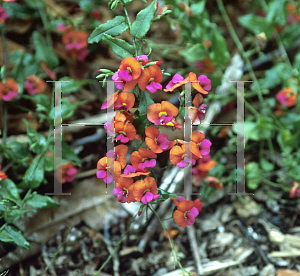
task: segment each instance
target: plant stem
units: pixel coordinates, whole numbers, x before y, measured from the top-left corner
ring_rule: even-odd
[[[254,73],[253,69],[249,60],[246,54],[242,44],[239,39],[236,33],[228,15],[225,8],[222,0],[217,0],[217,4],[223,18],[225,22],[229,32],[239,51],[245,60],[246,63],[251,77],[255,84],[257,92],[258,97],[261,104],[263,104],[263,99],[262,92],[257,79]]]
[[[5,31],[5,25],[3,25],[2,28],[2,40],[4,56],[4,68],[5,66],[4,75],[4,76],[5,81],[7,77],[8,63],[8,51],[6,38]],[[7,130],[8,116],[7,104],[4,104],[4,114],[3,133],[3,138],[2,142],[4,147],[6,143],[7,134]]]
[[[121,238],[116,247],[107,259],[100,268],[93,276],[97,276],[102,270],[106,265],[112,257],[116,251],[117,251],[123,240],[129,231],[130,228],[135,219],[138,214],[136,214],[133,218],[128,228],[124,234]]]
[[[55,253],[53,257],[50,262],[45,269],[46,272],[54,261],[61,248],[62,248],[66,241],[68,236],[73,228],[74,227],[71,227],[67,234],[66,238],[65,239]]]
[[[124,2],[121,2],[123,6],[127,21],[127,22],[129,26],[130,31],[131,29],[131,22],[126,8],[124,4],[122,3]],[[135,41],[135,39],[132,35],[132,42],[135,49],[135,52],[136,56],[138,55],[137,53],[137,49]]]

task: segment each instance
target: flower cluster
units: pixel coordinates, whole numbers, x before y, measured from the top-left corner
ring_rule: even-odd
[[[197,159],[199,164],[209,155],[211,143],[200,131],[193,131],[189,143],[182,140],[169,140],[168,135],[160,131],[158,127],[183,129],[181,125],[175,120],[179,113],[178,108],[174,105],[167,101],[150,104],[143,120],[147,119],[149,123],[145,128],[145,132],[141,134],[137,128],[140,117],[139,111],[132,114],[131,109],[136,106],[136,101],[141,100],[140,93],[154,93],[160,90],[171,92],[189,82],[197,92],[193,101],[193,105],[187,112],[193,124],[198,125],[204,119],[206,105],[202,104],[203,98],[201,94],[208,94],[207,90],[211,90],[211,82],[206,76],[202,75],[197,78],[196,73],[190,72],[187,79],[176,73],[164,89],[161,84],[163,73],[159,66],[163,62],[157,61],[149,61],[147,56],[127,57],[121,61],[118,71],[114,73],[106,69],[98,69],[102,76],[111,76],[118,91],[109,99],[103,103],[101,109],[106,109],[113,106],[116,111],[113,120],[105,123],[104,127],[109,135],[118,145],[98,161],[96,175],[107,184],[117,181],[112,193],[120,203],[142,202],[142,204],[157,203],[166,199],[161,197],[161,192],[158,188],[153,170],[157,165],[158,155],[168,150],[171,164],[180,168],[184,168],[191,163],[195,166]],[[174,220],[181,228],[194,223],[196,217],[202,209],[202,205],[199,199],[193,202],[180,197],[172,197],[173,201],[177,208],[174,214]],[[144,141],[144,145],[132,152],[129,159],[130,164],[126,158],[128,151],[127,143],[135,139]],[[209,164],[210,168],[214,166],[215,162]]]

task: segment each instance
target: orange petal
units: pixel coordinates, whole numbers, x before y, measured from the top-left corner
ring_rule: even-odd
[[[167,115],[170,116],[176,117],[178,113],[178,109],[172,104],[171,103],[166,101],[162,101],[161,106],[161,111],[163,111],[167,112]]]
[[[125,178],[121,177],[118,180],[117,184],[116,182],[116,188],[120,188],[121,189],[125,188],[127,189],[133,184],[133,180],[130,178]]]
[[[150,148],[152,152],[153,151],[155,153],[160,153],[164,151],[158,146],[158,145],[155,141],[154,139],[147,137],[146,136],[145,141],[146,146]]]
[[[147,176],[144,180],[146,189],[150,189],[150,192],[153,194],[158,194],[158,190],[156,182],[154,178],[149,176]]]
[[[129,140],[133,140],[135,138],[136,134],[136,130],[134,126],[130,123],[126,123],[124,127],[124,131]]]
[[[171,150],[170,151],[170,160],[173,165],[176,166],[176,164],[180,162],[182,159],[182,155],[184,154],[184,150],[181,147],[177,146],[173,146]]]
[[[115,103],[115,106],[119,105],[123,105],[126,109],[127,111],[134,106],[135,100],[135,96],[131,93],[121,92],[118,97]]]
[[[217,162],[212,159],[207,162],[205,163],[200,163],[198,166],[199,169],[203,171],[208,171],[212,169],[217,163]]]
[[[145,91],[150,79],[151,78],[149,68],[145,68],[143,72],[142,71],[140,78],[139,76],[138,84],[141,90]]]
[[[161,111],[161,104],[159,103],[155,103],[157,104],[151,104],[148,108],[147,113],[147,117],[149,121],[153,123],[157,121],[158,119],[159,121],[159,114]]]
[[[193,201],[189,200],[183,200],[179,202],[177,206],[177,209],[182,212],[186,212],[191,210],[192,209],[194,205]]]
[[[120,121],[118,122],[124,122],[125,124],[126,120],[126,116],[119,111],[118,110],[114,118],[114,121],[116,122]]]
[[[154,80],[156,83],[160,83],[162,81],[163,77],[160,67],[157,65],[151,65],[149,68],[149,70],[150,78],[154,78]]]
[[[190,80],[194,89],[195,89],[199,92],[203,94],[208,94],[208,92],[204,90],[197,79],[197,77],[195,73],[191,72],[190,71],[189,76]]]
[[[146,128],[145,133],[147,137],[154,139],[158,137],[159,135],[159,130],[156,128],[152,126],[150,126]]]
[[[134,151],[134,153],[133,151],[130,157],[130,161],[133,167],[134,166],[136,168],[138,168],[138,166],[142,161],[142,157],[141,157],[139,152],[138,151]]]
[[[198,146],[195,142],[191,142],[191,152],[196,156],[199,158],[202,158],[202,156]]]
[[[9,88],[13,91],[17,91],[16,92],[19,90],[19,86],[14,79],[11,78],[7,78],[6,81],[5,86]]]
[[[183,228],[187,227],[186,226],[186,223],[184,213],[178,210],[175,210],[174,214],[173,215],[174,219],[178,226],[182,227]]]
[[[133,80],[131,81],[127,81],[123,89],[123,92],[128,92],[132,90],[133,90],[133,89],[137,83],[139,81],[137,80]]]
[[[138,151],[141,157],[144,158],[151,158],[149,159],[157,158],[157,155],[155,153],[148,149],[143,148],[139,148]]]
[[[133,195],[135,200],[139,202],[140,202],[143,196],[145,189],[146,191],[145,184],[144,180],[139,180],[137,181],[136,181],[133,187]]]
[[[164,89],[165,92],[171,92],[175,90],[177,88],[189,82],[190,81],[188,76],[187,78],[177,84],[176,84],[172,87],[168,89]]]
[[[193,131],[192,134],[191,140],[195,143],[198,144],[204,140],[205,139],[205,135],[201,132],[197,131]]]
[[[194,106],[198,108],[202,103],[203,101],[203,96],[200,94],[196,94],[196,95],[192,103],[193,103]]]

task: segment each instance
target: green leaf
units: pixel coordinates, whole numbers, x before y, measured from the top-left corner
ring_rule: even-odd
[[[263,158],[261,158],[260,161],[260,165],[263,170],[268,171],[273,171],[274,169],[274,165],[270,162]]]
[[[29,159],[31,159],[31,154],[27,143],[24,143],[18,142],[14,140],[10,140],[8,145],[3,148],[6,157],[7,157],[15,162],[15,163],[20,164],[28,160]]]
[[[93,43],[101,41],[105,33],[106,34],[110,35],[113,37],[117,36],[121,34],[128,29],[128,25],[124,16],[116,16],[114,19],[110,20],[103,24],[102,24],[95,29],[92,33],[88,39],[88,43],[92,44]]]
[[[0,193],[3,197],[8,199],[16,203],[16,204],[20,204],[21,200],[20,197],[19,192],[14,182],[8,178],[6,178],[0,182]]]
[[[142,91],[142,93],[140,101],[140,108],[139,110],[140,114],[146,114],[149,106],[152,104],[154,104],[154,102],[151,98],[150,94],[145,91]]]
[[[300,36],[300,23],[296,23],[291,25],[286,26],[282,32],[281,31],[280,36],[285,47],[291,47],[296,41]]]
[[[33,194],[33,195],[30,199],[26,200],[26,204],[27,204],[35,208],[41,209],[45,209],[58,208],[60,205],[57,203],[50,197],[37,194]]]
[[[246,169],[246,175],[247,187],[251,189],[256,189],[259,185],[260,181],[259,174],[260,176],[260,172],[259,168],[258,163],[254,162],[251,162],[247,164]]]
[[[48,46],[45,40],[40,34],[38,31],[34,31],[33,34],[33,41],[34,47],[36,51],[35,55],[37,60],[39,61],[42,60],[47,64],[50,69],[55,67],[59,65],[59,60],[52,48],[53,47]]]
[[[227,49],[227,46],[226,41],[222,35],[219,32],[216,27],[213,29],[211,42],[212,42],[210,54],[210,58],[211,58],[215,65],[226,65],[228,62],[230,55]]]
[[[207,48],[202,44],[204,43],[198,43],[189,48],[183,49],[185,50],[180,51],[180,55],[191,61],[197,61],[205,59],[209,54]]]
[[[240,16],[238,19],[239,24],[241,25],[250,31],[255,34],[258,34],[263,32],[265,33],[267,38],[270,39],[275,30],[273,24],[269,23],[266,18],[260,17],[261,16],[256,16],[252,14],[246,14],[248,15]]]
[[[134,0],[122,0],[122,4],[125,5],[131,4],[130,3]],[[147,3],[146,0],[142,0],[146,3]]]
[[[42,135],[40,134],[36,131],[29,125],[27,120],[23,118],[23,121],[26,123],[27,127],[27,132],[30,148],[34,153],[38,154],[42,152],[45,149],[46,145],[46,138]]]
[[[26,240],[22,234],[21,231],[18,230],[14,227],[9,225],[5,227],[4,230],[5,231],[8,233],[7,237],[10,236],[11,240],[12,241],[19,246],[28,250],[30,249],[30,244]]]
[[[110,35],[104,34],[103,41],[107,43],[111,48],[113,52],[121,58],[132,57],[135,55],[135,51],[134,47],[126,42],[126,41],[119,39],[112,38]]]
[[[85,79],[83,80],[75,80],[68,77],[64,77],[59,80],[60,81],[64,81],[61,83],[62,87],[62,94],[70,93],[73,92],[77,92],[80,88],[86,84],[92,83],[96,83],[96,81],[94,80]],[[65,81],[70,81],[68,82],[63,82]]]
[[[6,216],[6,222],[10,224],[11,223],[12,223],[16,220],[20,218],[26,213],[28,212],[28,210],[12,209],[12,208],[8,210]]]
[[[152,124],[151,123],[147,118],[147,114],[144,114],[136,116],[133,122],[134,127],[136,128],[137,134],[144,134],[145,132],[146,127],[147,127]]]
[[[87,13],[90,13],[94,7],[95,5],[95,0],[79,0],[78,6],[79,4],[80,9]]]
[[[286,24],[287,17],[287,13],[286,6],[285,7],[286,0],[274,0],[268,5],[269,7],[266,19],[270,23],[272,23],[277,25],[282,26]]]
[[[65,159],[69,160],[77,166],[81,166],[82,160],[74,153],[74,149],[67,144],[63,139],[62,142],[62,157]]]
[[[141,38],[146,35],[146,34],[150,28],[152,20],[156,11],[156,0],[153,0],[150,5],[146,8],[142,10],[137,14],[136,19],[133,23],[130,31],[132,36],[137,38]]]
[[[33,9],[43,9],[45,7],[45,3],[43,1],[37,0],[24,0],[29,7]]]
[[[4,9],[8,14],[10,19],[14,18],[21,19],[36,18],[40,18],[40,16],[38,12],[34,12],[34,10],[33,10],[26,5],[20,5],[19,3],[15,2],[6,2],[2,4]]]
[[[281,82],[290,77],[291,73],[291,71],[287,63],[279,63],[270,69],[265,71],[265,73],[264,78],[259,79],[259,82],[261,89],[269,89],[274,87],[280,84]]]
[[[43,112],[48,115],[51,110],[51,100],[47,95],[43,94],[35,94],[37,95],[32,95],[28,96],[29,99],[34,101],[37,105],[37,111]]]
[[[206,0],[201,0],[196,3],[193,3],[190,7],[191,11],[192,10],[194,15],[201,15],[203,12],[205,8]]]
[[[41,183],[44,177],[44,163],[45,159],[44,154],[40,154],[34,159],[30,166],[26,171],[23,177],[23,180],[28,187],[28,188],[32,188],[34,189],[38,187]]]
[[[168,198],[173,197],[176,199],[178,199],[178,195],[171,193],[167,192],[160,188],[158,188],[158,194],[161,196],[154,201],[149,202],[152,204],[157,204],[163,202],[168,199]]]

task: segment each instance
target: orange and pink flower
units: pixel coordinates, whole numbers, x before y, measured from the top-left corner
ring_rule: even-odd
[[[135,60],[135,58],[131,57],[127,57],[122,60],[122,61],[119,67],[119,70],[114,74],[112,78],[115,82],[115,86],[119,89],[123,89],[123,92],[128,92],[132,90],[137,83],[142,71],[141,65],[139,61]]]
[[[194,131],[192,132],[191,143],[191,149],[192,153],[198,157],[198,158],[202,158],[203,155],[208,155],[210,152],[210,147],[212,144],[208,139],[204,139],[205,137],[206,136],[202,133],[198,131]]]
[[[206,111],[205,112],[206,104],[201,104],[203,100],[202,94],[197,93],[193,101],[193,104],[195,107],[192,106],[188,108],[188,111],[187,111],[189,119],[191,120],[193,125],[198,125],[200,124],[200,120],[204,120]]]
[[[160,134],[158,129],[152,126],[150,126],[146,128],[145,133],[146,134],[145,141],[146,146],[150,148],[154,153],[160,153],[172,147],[175,143],[175,141],[170,142],[169,140],[168,142],[168,136],[165,134],[164,133]]]
[[[151,104],[148,108],[147,112],[147,116],[148,120],[156,125],[165,125],[170,122],[176,117],[178,113],[178,109],[172,104],[166,101],[163,101],[160,103]]]
[[[25,81],[24,86],[28,93],[28,94],[32,95],[39,94],[44,92],[46,88],[46,84],[44,80],[34,75],[32,75],[27,77],[26,77]]]
[[[184,228],[188,225],[190,226],[194,224],[195,220],[199,213],[202,209],[202,204],[199,199],[195,200],[194,202],[190,200],[182,199],[182,197],[179,199],[175,200],[175,199],[171,197],[177,208],[174,212],[173,217],[178,226]]]
[[[217,162],[212,159],[210,155],[206,155],[201,158],[198,159],[198,164],[196,167],[192,168],[192,172],[194,176],[193,181],[194,179],[193,184],[196,186],[200,186],[200,184],[198,180],[196,179],[199,178],[204,179],[207,175],[210,170],[213,169],[216,164],[217,166]]]
[[[89,53],[87,49],[88,42],[87,41],[88,37],[87,33],[81,30],[75,30],[71,28],[64,33],[62,37],[62,41],[68,51],[70,51],[71,55],[72,58],[76,58],[80,61],[83,61]]]
[[[176,84],[175,84],[171,87],[163,90],[166,92],[172,92],[177,88],[189,82],[191,82],[192,87],[199,92],[203,94],[207,94],[209,93],[205,90],[210,90],[211,88],[211,81],[204,75],[199,76],[198,81],[196,74],[192,72],[190,72],[188,77],[186,79],[179,81],[180,78],[178,76],[176,82],[178,83]]]
[[[113,150],[108,151],[108,153],[106,153],[106,157],[112,157],[121,164],[121,168],[123,169],[126,165],[127,161],[126,160],[126,156],[128,151],[128,147],[125,145],[119,145],[114,148],[114,153]]]
[[[152,177],[147,176],[144,180],[140,180],[136,181],[133,187],[133,195],[136,201],[141,202],[145,204],[149,203],[150,201],[154,201],[161,195],[158,195],[158,190],[156,182],[154,178]]]
[[[146,175],[150,174],[150,171],[146,171],[141,169],[137,169],[134,167],[130,165],[129,166],[128,164],[124,170],[124,174],[121,174],[121,177],[127,178],[131,178],[142,175]]]
[[[114,158],[110,157],[104,157],[100,159],[97,164],[97,168],[98,170],[96,174],[97,176],[97,178],[102,178],[106,184],[110,183],[114,180],[117,181],[120,176],[121,172],[121,165],[118,161],[114,161]],[[109,167],[109,164],[113,164],[114,162],[114,169],[113,167]]]
[[[120,177],[117,182],[114,189],[113,188],[112,194],[117,197],[118,201],[122,203],[128,202],[126,203],[134,202],[136,201],[133,196],[133,180],[130,178],[126,178]]]
[[[18,96],[19,85],[15,82],[15,80],[11,78],[7,78],[4,84],[1,80],[0,85],[0,100],[9,101],[13,99],[13,98],[17,98]]]
[[[188,144],[184,144],[180,146],[173,146],[171,150],[170,151],[170,159],[171,163],[175,166],[177,166],[180,168],[184,168],[188,166],[191,162],[193,166],[196,162],[191,153],[188,149],[186,151],[186,145]]]
[[[154,64],[155,65],[150,65],[149,67],[144,69],[138,81],[139,87],[144,91],[147,89],[150,93],[154,93],[158,90],[161,90],[162,88],[161,84],[159,83],[162,81],[163,77],[161,70],[158,65]]]
[[[152,168],[156,166],[156,160],[157,156],[155,153],[148,149],[143,148],[139,148],[138,151],[135,151],[131,154],[130,159],[131,162],[134,167],[141,170],[145,171],[148,167]]]
[[[67,182],[72,182],[74,180],[77,173],[77,170],[75,166],[69,163],[65,164],[63,164],[56,170],[55,174],[58,179],[58,175],[61,174],[62,176],[62,184],[63,184]]]
[[[289,107],[291,107],[295,105],[297,101],[297,93],[293,87],[289,87],[279,91],[279,92],[276,96],[277,100],[283,105]]]

